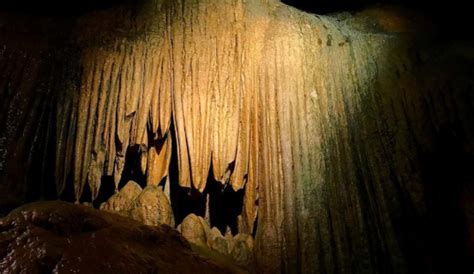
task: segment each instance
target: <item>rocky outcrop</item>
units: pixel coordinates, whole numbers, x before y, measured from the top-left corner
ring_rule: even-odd
[[[236,268],[232,268],[215,261],[208,257],[204,258],[192,251],[187,241],[176,231],[168,226],[146,226],[127,218],[83,206],[60,202],[41,202],[27,205],[17,209],[4,218],[0,220],[0,272],[5,273],[243,273]]]
[[[172,212],[167,199],[159,187],[149,186],[142,191],[141,187],[131,180],[118,192],[101,205],[100,209],[119,214],[123,216],[129,217],[144,224],[151,225],[167,224],[174,227],[174,220]],[[200,216],[194,214],[190,214],[183,219],[182,223],[178,225],[178,230],[189,242],[204,248],[208,248],[224,256],[232,259],[235,263],[248,269],[254,269],[253,242],[253,238],[249,235],[243,233],[239,234],[234,237],[228,229],[224,237],[216,226],[211,229],[207,221]]]
[[[130,180],[118,193],[115,194],[100,206],[100,209],[117,213],[121,215],[129,217],[147,225],[152,225],[165,224],[174,227],[174,215],[168,198],[161,189],[160,187],[154,186],[148,186],[143,189],[136,183]]]

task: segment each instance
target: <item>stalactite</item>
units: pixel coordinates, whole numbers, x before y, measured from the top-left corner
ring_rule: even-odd
[[[172,146],[171,137],[167,136],[162,142],[158,144],[153,146],[149,149],[148,154],[147,185],[157,186],[162,180],[168,176],[170,161],[171,160]]]
[[[403,256],[409,251],[404,234],[411,224],[398,221],[426,214],[421,158],[431,150],[443,124],[457,124],[465,140],[472,140],[473,125],[472,120],[472,98],[465,93],[472,90],[472,83],[461,79],[473,65],[466,60],[458,69],[450,54],[461,60],[470,59],[458,53],[443,53],[443,48],[422,48],[413,35],[365,26],[363,20],[305,14],[275,1],[247,1],[235,0],[213,1],[156,0],[134,13],[120,9],[89,14],[78,22],[74,35],[80,59],[65,70],[65,94],[56,95],[56,177],[58,194],[62,192],[72,176],[76,201],[80,201],[84,187],[88,184],[94,200],[99,193],[102,175],[113,176],[116,190],[121,179],[128,149],[138,150],[140,168],[148,185],[155,186],[163,182],[204,192],[210,172],[223,186],[244,191],[241,232],[256,235],[255,247],[259,269],[268,272],[365,272],[376,273],[385,272],[385,264],[404,273],[410,266]],[[0,53],[0,71],[10,76],[0,78],[0,95],[13,101],[12,89],[20,95],[30,90],[23,78],[26,60],[10,49]],[[173,146],[177,150],[179,182],[169,182],[169,170]],[[33,113],[40,113],[44,106],[40,95],[32,94]],[[440,74],[440,68],[453,67],[453,73]],[[10,144],[16,133],[7,128]],[[30,124],[19,136],[34,130]],[[9,111],[2,119],[13,119]],[[46,112],[40,117],[53,117]]]
[[[410,41],[386,34],[368,34],[357,31],[332,18],[302,14],[277,3],[220,1],[218,5],[209,1],[165,1],[150,8],[155,11],[152,18],[139,16],[136,20],[150,20],[146,34],[131,38],[115,38],[114,46],[92,45],[84,49],[83,68],[76,142],[76,156],[82,168],[75,171],[78,198],[87,177],[95,198],[101,173],[114,176],[117,183],[123,170],[127,146],[139,146],[142,171],[150,185],[157,185],[167,176],[172,145],[177,145],[180,186],[204,191],[210,170],[216,180],[237,190],[245,188],[242,222],[243,232],[251,234],[258,219],[256,248],[262,268],[291,271],[299,267],[332,271],[334,260],[346,262],[356,247],[370,254],[380,249],[400,257],[401,249],[393,240],[395,232],[380,229],[381,223],[392,222],[385,212],[391,210],[382,197],[378,209],[370,197],[369,204],[333,189],[347,189],[347,193],[360,192],[361,187],[383,196],[396,190],[374,185],[361,186],[353,178],[361,177],[391,180],[385,171],[372,171],[368,165],[381,165],[384,160],[373,158],[373,163],[361,164],[359,158],[388,154],[383,146],[366,147],[366,156],[359,156],[352,143],[363,143],[354,135],[355,123],[368,136],[366,131],[385,131],[379,127],[400,128],[401,124],[385,125],[368,121],[358,122],[351,118],[360,115],[390,115],[381,110],[363,111],[368,100],[377,106],[377,86],[387,96],[398,96],[399,91],[387,87],[398,80],[378,66],[408,66],[406,46]],[[345,244],[351,240],[341,233],[346,222],[355,227],[370,227],[378,236],[354,237],[350,246]],[[105,124],[102,147],[92,150],[87,132],[96,131],[103,119]],[[177,143],[172,144],[168,133],[172,117]],[[412,89],[424,89],[411,78],[406,83]],[[314,253],[322,258],[321,264],[314,265]],[[383,247],[373,246],[381,239],[388,239]],[[398,151],[406,151],[410,146],[399,145]],[[97,99],[100,90],[105,102]],[[104,113],[99,110],[106,101]],[[312,235],[322,235],[316,241]],[[374,272],[380,266],[372,265]],[[396,42],[397,48],[388,44]],[[380,140],[384,144],[391,140]],[[370,213],[363,212],[371,207]]]

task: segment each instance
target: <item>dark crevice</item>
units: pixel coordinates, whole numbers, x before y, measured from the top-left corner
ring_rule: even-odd
[[[139,184],[143,189],[146,185],[146,174],[142,173],[140,165],[141,157],[141,150],[140,146],[136,145],[128,147],[125,158],[125,164],[119,184],[118,188],[121,189],[128,181],[132,180]]]
[[[180,224],[186,216],[192,213],[204,217],[206,202],[205,195],[203,195],[196,190],[185,188],[179,186],[179,177],[178,154],[176,137],[174,124],[174,120],[170,126],[169,132],[172,144],[172,154],[169,169],[170,193],[170,198],[176,224]]]
[[[93,205],[95,208],[99,208],[101,204],[109,199],[115,192],[115,185],[113,176],[102,176],[101,179],[101,183],[98,195],[94,202],[93,201]]]
[[[169,169],[171,203],[173,210],[176,224],[180,224],[184,218],[190,214],[194,214],[202,217],[206,217],[206,207],[209,206],[209,219],[211,227],[216,227],[224,234],[228,226],[234,235],[238,233],[238,217],[242,212],[244,193],[243,189],[236,192],[228,185],[224,186],[219,182],[215,181],[212,171],[212,162],[208,176],[206,187],[202,193],[195,189],[185,188],[179,186],[179,177],[176,138],[173,124],[170,130],[173,146],[171,161]]]
[[[59,198],[61,200],[72,202],[75,200],[74,186],[73,181],[72,173],[69,173],[67,177],[66,183],[62,192]]]
[[[79,200],[80,203],[91,203],[92,201],[92,193],[88,183],[86,182],[83,188],[82,194]]]
[[[252,233],[252,237],[255,239],[257,234],[258,220],[258,215],[257,215],[256,219],[255,219]]]
[[[214,180],[212,174],[210,174],[208,180],[206,188],[209,196],[209,210],[211,227],[216,227],[224,234],[228,226],[234,235],[238,233],[238,217],[242,212],[244,192],[242,189],[236,192],[228,185],[222,185],[221,183]]]

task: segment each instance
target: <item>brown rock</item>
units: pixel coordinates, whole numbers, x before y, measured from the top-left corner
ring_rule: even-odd
[[[253,239],[250,235],[246,234],[237,234],[233,240],[233,247],[231,252],[232,260],[239,265],[245,266],[251,268],[253,261]]]
[[[153,186],[147,186],[140,194],[136,199],[131,209],[127,215],[132,218],[145,224],[150,225],[166,224],[170,226],[174,227],[174,218],[172,210],[170,203],[168,199],[164,193],[159,187]]]
[[[180,230],[183,236],[189,241],[197,245],[206,246],[207,240],[207,235],[210,230],[209,226],[206,221],[199,216],[194,214],[190,214],[185,217],[180,225]]]
[[[228,244],[228,248],[229,254],[233,248],[234,244],[234,238],[232,234],[231,229],[228,225],[226,228],[226,231],[224,237],[226,240]]]
[[[192,251],[188,242],[173,229],[167,226],[145,226],[133,220],[84,206],[55,201],[29,204],[14,211],[6,217],[0,220],[0,273],[7,273],[158,273],[235,273],[236,270],[209,257],[205,259],[200,255]]]
[[[47,37],[43,51],[30,42],[30,31],[16,31],[18,23],[2,24],[0,63],[2,110],[0,116],[0,201],[6,194],[23,197],[43,195],[51,183],[48,178],[57,178],[58,196],[73,183],[77,201],[81,196],[91,170],[102,171],[101,176],[115,176],[117,183],[124,166],[139,161],[138,156],[127,159],[126,151],[137,145],[147,149],[165,136],[172,119],[179,185],[204,191],[211,170],[215,180],[244,192],[242,231],[256,234],[255,248],[261,269],[270,272],[290,272],[331,273],[348,271],[370,273],[384,272],[386,266],[393,267],[393,272],[415,272],[436,261],[429,254],[453,255],[452,249],[435,244],[427,254],[423,243],[436,243],[439,233],[425,233],[425,224],[397,222],[418,217],[431,220],[430,213],[439,211],[429,196],[460,191],[456,183],[453,189],[438,189],[436,179],[453,176],[472,179],[472,172],[447,168],[438,174],[445,160],[462,169],[464,159],[471,159],[472,153],[445,155],[443,151],[472,143],[473,130],[472,99],[472,52],[470,44],[439,43],[424,33],[417,35],[401,33],[419,28],[418,20],[404,11],[378,11],[360,14],[361,19],[342,24],[330,16],[318,17],[287,8],[277,0],[233,1],[202,0],[190,5],[187,1],[145,0],[146,6],[89,13],[73,24],[73,32],[67,27],[59,37],[71,37],[75,43],[51,43],[56,28],[45,27],[33,37]],[[141,159],[149,174],[160,174],[150,169],[159,160]],[[99,175],[92,176],[92,192],[98,189]],[[96,153],[103,147],[107,160]],[[459,265],[455,261],[446,260],[443,265]],[[463,238],[453,246],[464,246]],[[436,222],[427,227],[437,227]]]
[[[105,202],[101,204],[100,209],[104,210],[113,211],[127,211],[131,209],[134,203],[135,199],[139,196],[142,191],[142,189],[137,183],[133,181],[129,181],[120,191],[116,193],[112,196]]]
[[[217,252],[221,254],[227,255],[230,253],[229,250],[229,245],[227,241],[222,235],[220,231],[215,227],[213,227],[208,235],[207,239],[207,243],[208,247]]]

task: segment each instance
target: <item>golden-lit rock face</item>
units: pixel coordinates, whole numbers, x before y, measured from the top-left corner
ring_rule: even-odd
[[[155,225],[164,224],[174,227],[175,225],[173,214],[169,199],[159,187],[155,186],[148,186],[142,190],[140,186],[131,180],[118,192],[110,197],[105,203],[101,204],[100,209],[116,213],[120,215],[128,217],[147,225]]]
[[[88,187],[94,200],[100,193],[102,176],[112,176],[117,188],[126,164],[128,147],[138,147],[140,170],[152,186],[165,182],[204,192],[210,171],[215,180],[236,190],[244,189],[241,232],[251,234],[256,229],[255,255],[259,270],[267,272],[300,272],[317,273],[348,272],[381,273],[390,268],[402,272],[425,267],[426,260],[416,256],[431,251],[422,247],[430,239],[422,233],[424,225],[413,221],[430,214],[426,201],[431,199],[428,185],[437,177],[429,177],[433,164],[428,157],[442,157],[438,150],[446,138],[456,138],[463,147],[472,148],[473,120],[472,83],[469,78],[473,70],[472,55],[462,47],[435,44],[420,34],[398,14],[394,20],[375,18],[381,27],[376,29],[363,25],[371,20],[309,15],[274,1],[209,0],[203,1],[150,1],[134,9],[120,8],[91,13],[81,17],[72,25],[71,41],[57,52],[17,48],[10,41],[0,49],[1,71],[5,72],[0,88],[9,110],[1,116],[0,124],[8,129],[3,142],[15,152],[1,156],[6,170],[30,157],[26,151],[32,135],[44,140],[55,138],[42,146],[43,151],[54,148],[54,177],[59,195],[73,184],[76,201]],[[173,148],[177,151],[179,182],[167,181]],[[42,122],[36,128],[30,122],[27,111]],[[9,182],[3,187],[8,190],[26,186]],[[31,98],[28,104],[19,103],[16,96]],[[464,157],[472,158],[473,150],[467,148]]]

